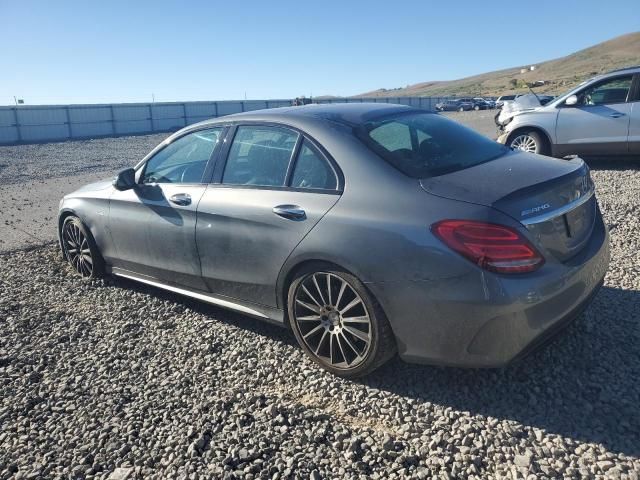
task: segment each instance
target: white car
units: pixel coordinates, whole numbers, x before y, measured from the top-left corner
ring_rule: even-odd
[[[640,155],[640,65],[613,71],[588,80],[574,89],[545,105],[519,111],[511,111],[510,117],[499,118],[503,132],[498,138],[499,142],[520,150],[558,157],[564,157],[570,155],[593,156],[629,156]]]

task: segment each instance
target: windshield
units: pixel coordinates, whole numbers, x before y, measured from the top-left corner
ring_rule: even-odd
[[[494,159],[508,152],[509,148],[491,140],[458,123],[436,114],[420,112],[414,112],[390,116],[363,124],[356,131],[357,136],[372,150],[406,175],[415,178],[428,178],[468,168]]]

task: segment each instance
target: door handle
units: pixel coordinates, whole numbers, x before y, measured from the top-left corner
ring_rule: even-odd
[[[191,203],[191,197],[189,194],[183,193],[178,193],[173,195],[172,195],[169,200],[173,203],[177,205],[184,206],[190,205]]]
[[[609,116],[613,118],[618,118],[624,116],[625,116],[625,114],[620,112],[615,112],[617,113],[611,113]]]
[[[302,220],[306,218],[306,212],[300,207],[296,205],[279,205],[272,208],[273,213],[284,218],[294,220]]]

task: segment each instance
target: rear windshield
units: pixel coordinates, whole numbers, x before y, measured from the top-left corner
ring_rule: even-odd
[[[365,123],[355,131],[357,136],[372,150],[406,175],[415,178],[428,178],[464,169],[492,160],[508,152],[509,148],[491,140],[458,123],[433,113],[413,112],[386,117]]]

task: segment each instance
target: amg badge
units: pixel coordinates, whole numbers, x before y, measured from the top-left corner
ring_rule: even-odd
[[[539,212],[547,209],[550,208],[550,204],[546,203],[529,209],[524,210],[521,212],[521,216],[524,216]]]

